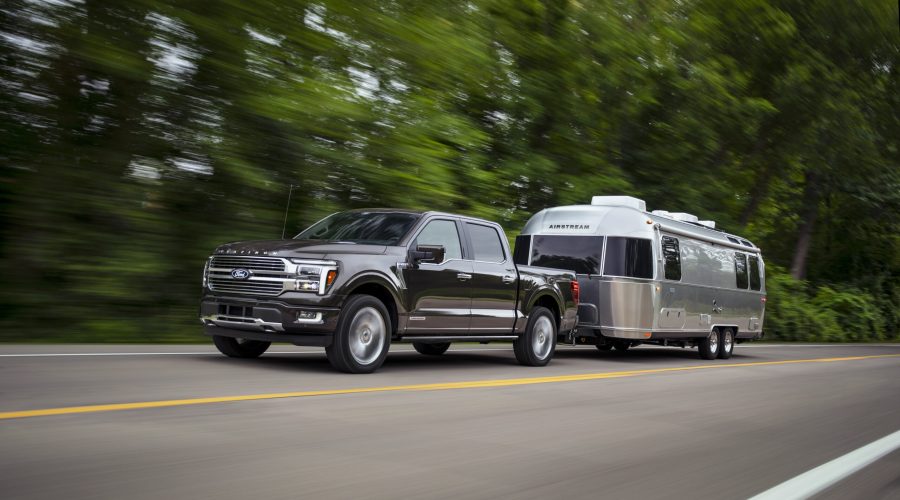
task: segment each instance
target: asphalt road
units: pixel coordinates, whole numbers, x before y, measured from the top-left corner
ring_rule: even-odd
[[[562,346],[548,368],[519,367],[508,345],[460,345],[438,358],[419,355],[404,345],[395,346],[383,369],[373,375],[348,375],[332,372],[321,350],[275,346],[258,360],[233,360],[212,352],[211,346],[100,346],[0,345],[0,495],[4,498],[447,498],[748,498],[900,430],[900,357],[869,357],[900,354],[900,345],[739,345],[731,361],[701,361],[692,349],[641,347],[623,354]],[[815,498],[900,498],[900,452],[894,451],[818,494]],[[174,400],[169,407],[121,409],[100,407],[48,416],[27,410]],[[293,396],[235,401],[230,397],[293,392]],[[219,396],[226,402],[196,401]]]

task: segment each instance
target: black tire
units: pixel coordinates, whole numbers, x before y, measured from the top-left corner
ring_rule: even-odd
[[[350,296],[344,304],[331,345],[326,348],[327,359],[335,369],[348,373],[372,373],[383,364],[389,350],[392,333],[392,327],[388,310],[380,300],[372,296],[363,294]]]
[[[551,311],[543,307],[535,307],[531,312],[527,323],[525,332],[513,341],[514,353],[519,363],[528,366],[546,366],[552,358],[555,351],[557,332],[556,322]]]
[[[624,352],[628,350],[631,346],[630,342],[624,341],[615,341],[613,345],[616,351],[620,352]]]
[[[413,346],[416,351],[422,354],[427,355],[432,355],[434,356],[441,355],[446,352],[449,348],[451,344],[449,342],[443,343],[433,343],[413,342]]]
[[[734,339],[734,334],[733,330],[729,328],[725,328],[720,331],[719,338],[719,348],[718,359],[727,359],[731,358],[735,344]]]
[[[701,359],[709,360],[713,360],[717,358],[721,344],[719,341],[719,333],[718,329],[713,329],[707,337],[705,337],[698,342],[698,349]]]
[[[598,350],[603,351],[611,351],[613,347],[612,346],[611,344],[598,344],[595,346]]]
[[[219,351],[227,356],[237,358],[256,358],[263,354],[270,346],[270,342],[242,339],[220,336],[213,336],[213,342]]]

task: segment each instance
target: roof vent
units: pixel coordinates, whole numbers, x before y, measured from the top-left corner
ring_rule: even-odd
[[[715,229],[716,224],[715,221],[709,220],[699,220],[698,223],[699,224],[706,227],[713,229]]]
[[[676,220],[681,221],[687,222],[698,223],[699,219],[697,216],[687,213],[680,212],[676,213],[672,213],[668,216]]]
[[[634,208],[641,211],[646,211],[646,203],[642,200],[628,196],[592,196],[591,205],[598,206],[624,206]]]

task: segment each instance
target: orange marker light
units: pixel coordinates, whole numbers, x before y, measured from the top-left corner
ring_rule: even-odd
[[[334,270],[332,270],[327,273],[326,280],[326,286],[330,286],[334,281],[336,277],[337,272]]]
[[[652,333],[650,332],[646,332],[642,335],[646,338],[650,338],[652,335]]]

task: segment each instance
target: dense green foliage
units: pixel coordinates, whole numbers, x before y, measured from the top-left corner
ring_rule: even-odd
[[[767,260],[769,295],[766,329],[770,338],[797,340],[880,340],[900,337],[900,114],[898,10],[895,0],[840,1],[830,0],[475,0],[470,2],[371,0],[299,1],[9,0],[0,9],[0,194],[3,289],[0,340],[131,341],[201,340],[195,315],[204,258],[216,244],[229,240],[279,237],[288,185],[297,184],[287,226],[292,233],[332,211],[366,205],[452,210],[501,221],[513,236],[531,214],[547,206],[587,202],[594,194],[628,194],[646,199],[649,207],[692,212],[759,243]]]

